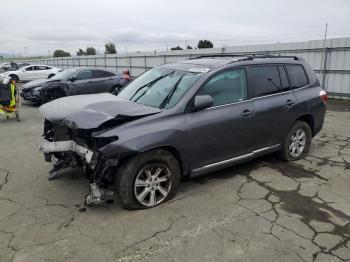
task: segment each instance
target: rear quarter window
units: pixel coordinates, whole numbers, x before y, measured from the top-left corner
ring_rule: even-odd
[[[293,89],[302,87],[308,85],[309,83],[306,73],[302,65],[286,65],[286,68],[289,76],[291,87]]]

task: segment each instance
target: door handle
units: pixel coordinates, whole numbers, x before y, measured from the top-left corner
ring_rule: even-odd
[[[246,117],[251,117],[249,116],[253,115],[253,111],[248,109],[246,109],[242,111],[241,116]]]
[[[286,101],[286,105],[289,107],[293,106],[296,102],[294,100],[290,99],[289,99]]]

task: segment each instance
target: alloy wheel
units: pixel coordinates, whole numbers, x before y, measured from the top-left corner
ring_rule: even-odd
[[[299,128],[300,129],[295,130],[291,136],[289,144],[289,151],[291,156],[294,157],[299,157],[303,152],[305,148],[306,142],[306,134],[304,130]]]
[[[134,184],[134,193],[136,198],[139,203],[145,206],[150,207],[155,206],[165,200],[169,193],[171,188],[171,172],[169,168],[165,165],[161,163],[154,163],[150,164],[147,164],[143,166],[137,175]]]

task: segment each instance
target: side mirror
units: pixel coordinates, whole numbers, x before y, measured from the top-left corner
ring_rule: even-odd
[[[73,76],[69,78],[69,81],[72,82],[76,81],[78,79],[74,76]]]
[[[209,95],[199,95],[195,97],[194,103],[194,107],[196,111],[199,111],[208,108],[212,106],[214,102],[212,97]]]
[[[51,78],[55,75],[52,74],[51,73],[48,77],[49,80]]]

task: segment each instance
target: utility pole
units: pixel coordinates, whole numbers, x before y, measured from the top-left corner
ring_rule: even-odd
[[[324,38],[323,49],[322,60],[322,64],[321,64],[323,72],[322,73],[322,86],[325,90],[325,80],[326,72],[327,60],[327,56],[326,43],[327,39],[328,23],[326,23],[325,26],[325,31]]]
[[[26,51],[27,47],[24,47],[24,57],[26,57]]]

